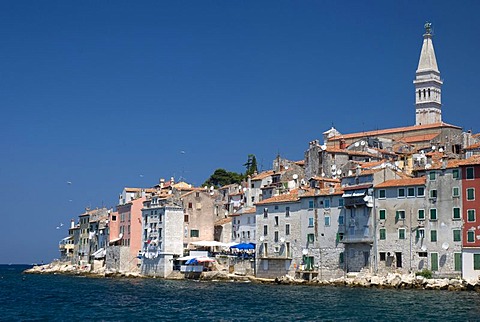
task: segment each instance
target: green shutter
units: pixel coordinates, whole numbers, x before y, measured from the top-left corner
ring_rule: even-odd
[[[431,242],[436,242],[437,240],[437,231],[435,230],[431,230]]]
[[[453,209],[453,219],[460,219],[461,215],[460,214],[460,208],[456,207],[454,208]]]
[[[425,210],[423,209],[419,209],[418,212],[418,219],[422,220],[425,219]]]
[[[438,253],[431,253],[431,270],[434,271],[438,271]]]
[[[454,253],[454,270],[457,271],[461,271],[462,269],[462,253]]]
[[[385,240],[386,238],[386,230],[382,228],[381,230],[380,228],[380,240]]]
[[[461,241],[461,230],[455,229],[457,230],[453,230],[453,240],[454,242],[458,242]]]
[[[480,270],[480,254],[474,254],[474,270]]]
[[[342,264],[344,263],[344,252],[341,252],[339,255],[339,263]]]
[[[381,209],[379,212],[379,216],[380,220],[385,220],[386,218],[386,211],[385,209]]]

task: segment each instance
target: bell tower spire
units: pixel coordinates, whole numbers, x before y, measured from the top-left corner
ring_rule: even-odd
[[[442,122],[441,111],[441,87],[443,82],[440,78],[440,73],[438,69],[435,53],[432,40],[433,35],[432,32],[431,23],[427,22],[425,25],[425,33],[423,36],[423,42],[415,80],[413,81],[415,88],[416,121],[416,125],[440,123]]]

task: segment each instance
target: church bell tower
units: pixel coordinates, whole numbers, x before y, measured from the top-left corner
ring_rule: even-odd
[[[438,69],[435,53],[432,40],[433,34],[432,35],[431,23],[427,22],[425,25],[425,33],[423,36],[423,42],[415,80],[413,81],[415,88],[416,123],[416,125],[420,125],[440,123],[442,122],[441,111],[441,87],[443,83],[440,77],[440,73]]]

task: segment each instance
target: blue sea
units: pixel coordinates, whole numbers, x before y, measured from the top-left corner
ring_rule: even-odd
[[[159,279],[93,278],[57,275],[26,275],[21,272],[29,266],[15,265],[0,265],[0,321],[183,321],[187,320],[202,321],[406,321],[480,321],[480,294],[473,292],[425,291],[419,290],[392,290],[334,287],[301,286],[224,282],[169,281]]]

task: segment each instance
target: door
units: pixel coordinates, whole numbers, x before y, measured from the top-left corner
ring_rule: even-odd
[[[402,266],[402,254],[401,252],[397,252],[395,253],[396,257],[396,266],[397,268],[401,268]]]

